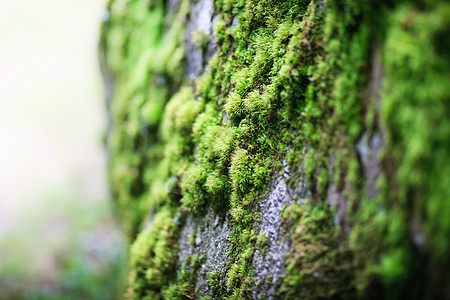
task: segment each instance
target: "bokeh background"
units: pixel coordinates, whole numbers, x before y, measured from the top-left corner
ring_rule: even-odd
[[[97,41],[105,0],[0,0],[0,299],[115,299],[120,293],[125,257],[125,242],[112,214],[108,191],[106,171],[106,154],[101,141],[107,127],[102,82],[97,60]]]

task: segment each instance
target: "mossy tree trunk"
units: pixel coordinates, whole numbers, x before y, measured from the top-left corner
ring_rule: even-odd
[[[110,155],[110,175],[116,210],[131,243],[129,279],[125,297],[131,299],[229,298],[233,299],[410,298],[450,298],[450,46],[450,4],[445,1],[418,1],[196,0],[110,0],[102,30],[100,56],[107,86],[110,120],[107,144]]]

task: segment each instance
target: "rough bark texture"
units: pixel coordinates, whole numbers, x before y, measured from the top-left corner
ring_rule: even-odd
[[[406,1],[206,0],[110,0],[102,30],[100,56],[108,92],[110,124],[107,140],[110,157],[110,177],[117,212],[131,243],[129,274],[125,297],[131,299],[224,299],[353,299],[397,299],[450,298],[450,117],[449,53],[450,5],[445,1]]]

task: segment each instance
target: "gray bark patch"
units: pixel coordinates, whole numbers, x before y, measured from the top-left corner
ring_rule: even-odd
[[[272,185],[270,195],[260,203],[261,222],[259,229],[259,233],[265,235],[268,244],[266,248],[257,247],[255,251],[253,263],[255,283],[256,287],[253,292],[253,298],[258,299],[264,297],[267,299],[273,299],[273,295],[279,282],[285,271],[284,264],[285,256],[290,250],[290,243],[288,234],[283,226],[280,214],[285,206],[291,204],[292,200],[291,194],[284,178],[289,178],[289,166],[284,161],[284,171],[283,175],[276,179]]]
[[[215,47],[209,46],[214,38],[213,21],[213,4],[212,0],[199,0],[197,3],[193,4],[191,11],[190,18],[187,25],[186,34],[186,42],[187,74],[190,79],[200,76],[204,69],[206,62],[207,56],[212,56],[212,53],[215,52]],[[195,41],[195,35],[203,35],[209,39],[208,45],[205,49]]]
[[[212,292],[208,286],[207,281],[209,272],[215,272],[225,274],[226,270],[226,265],[229,259],[228,253],[231,246],[229,239],[234,229],[230,226],[228,214],[223,216],[218,216],[210,206],[207,213],[204,217],[196,217],[191,214],[187,217],[186,223],[181,233],[181,237],[179,241],[179,264],[178,269],[186,266],[187,258],[191,256],[196,256],[204,261],[197,273],[197,281],[195,289],[199,296],[208,296]]]

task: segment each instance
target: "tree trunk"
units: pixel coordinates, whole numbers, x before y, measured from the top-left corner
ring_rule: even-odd
[[[125,295],[126,299],[324,299],[401,299],[450,298],[450,73],[450,5],[445,1],[388,1],[226,0],[110,0],[102,29],[100,57],[106,83],[110,124],[107,139],[110,162],[110,178],[116,211],[131,242],[128,280]]]

